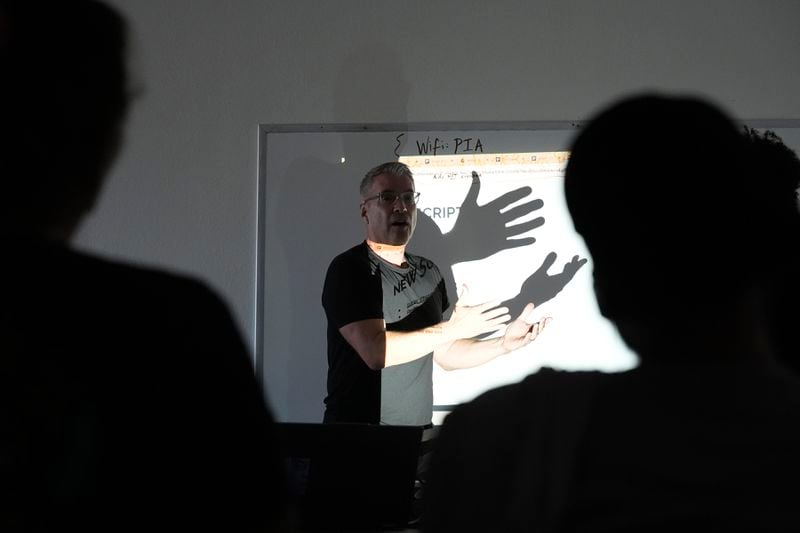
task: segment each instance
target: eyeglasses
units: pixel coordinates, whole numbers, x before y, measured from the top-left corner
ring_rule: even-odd
[[[364,199],[364,202],[374,199],[379,199],[381,203],[390,204],[394,204],[399,199],[406,205],[416,205],[420,195],[420,192],[406,191],[407,192],[383,191],[376,195]]]

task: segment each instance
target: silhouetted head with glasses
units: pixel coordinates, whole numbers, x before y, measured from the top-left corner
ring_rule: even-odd
[[[407,165],[397,162],[389,162],[380,165],[367,172],[360,184],[361,201],[360,205],[361,215],[365,225],[367,239],[375,243],[396,246],[405,246],[412,237],[417,221],[416,205],[419,195],[415,190],[413,174]]]

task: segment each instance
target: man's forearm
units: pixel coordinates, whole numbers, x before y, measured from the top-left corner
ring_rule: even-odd
[[[491,302],[472,306],[457,306],[449,320],[418,330],[405,332],[397,331],[386,331],[385,323],[379,319],[368,319],[348,324],[340,328],[340,332],[372,370],[410,362],[433,352],[444,354],[445,365],[450,368],[464,368],[477,365],[505,352],[495,342],[483,341],[486,345],[479,348],[472,348],[472,342],[455,343],[460,340],[471,339],[479,335],[495,331],[503,327],[508,319],[508,309]],[[469,351],[477,350],[474,354],[469,356],[466,364],[450,357],[451,350],[465,348]]]
[[[413,331],[386,331],[384,320],[376,319],[368,319],[349,324],[340,328],[340,332],[348,343],[352,346],[368,366],[374,370],[405,363],[421,358],[435,351],[442,351],[455,341],[462,332],[458,327],[454,327],[447,321],[425,328]]]
[[[453,342],[446,326],[446,321],[420,330],[406,332],[396,331],[386,331],[386,347],[385,366],[393,366],[409,362],[420,358],[438,349],[442,346],[447,346]]]
[[[434,353],[435,360],[445,370],[465,369],[479,366],[509,351],[503,347],[503,336],[486,340],[468,339],[459,339],[437,349]]]

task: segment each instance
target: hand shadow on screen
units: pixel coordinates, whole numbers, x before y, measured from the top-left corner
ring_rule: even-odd
[[[505,225],[540,209],[545,205],[541,199],[530,200],[502,212],[500,211],[530,195],[532,189],[527,186],[513,190],[481,206],[476,202],[480,191],[480,176],[473,171],[471,186],[461,206],[456,224],[450,232],[443,234],[436,223],[422,211],[418,211],[418,222],[414,237],[415,244],[428,253],[428,257],[441,266],[452,308],[458,293],[455,283],[452,266],[461,262],[483,259],[501,251],[534,244],[536,240],[533,236],[514,238],[519,235],[529,232],[544,225],[545,219],[540,216],[528,221],[508,226]],[[529,301],[539,306],[557,295],[574,277],[577,272],[587,261],[576,256],[564,265],[561,272],[554,274],[547,272],[556,263],[557,253],[550,251],[540,265],[531,265],[530,274],[523,284],[519,294],[503,304],[510,308],[511,317],[517,317]],[[503,272],[496,272],[499,277]]]

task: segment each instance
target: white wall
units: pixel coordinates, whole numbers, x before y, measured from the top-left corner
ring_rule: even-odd
[[[637,89],[688,90],[713,97],[738,118],[800,118],[800,1],[671,0],[578,1],[366,0],[113,0],[132,25],[135,69],[144,90],[130,117],[127,145],[111,176],[96,212],[88,219],[76,241],[79,246],[114,256],[192,273],[208,281],[227,298],[244,334],[252,341],[255,311],[257,127],[258,123],[497,121],[582,119],[610,99]]]

